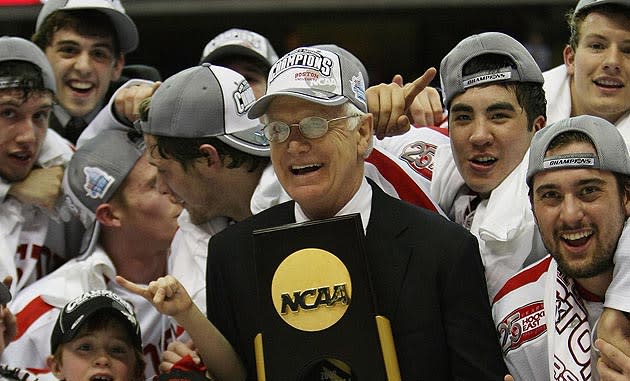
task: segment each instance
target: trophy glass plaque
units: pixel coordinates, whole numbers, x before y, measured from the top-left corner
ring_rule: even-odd
[[[388,319],[378,315],[365,252],[365,237],[359,214],[349,215],[258,230],[254,232],[254,247],[257,277],[259,334],[255,337],[255,345],[258,380],[289,381],[339,380],[348,381],[380,380],[399,381],[400,377],[394,344]]]

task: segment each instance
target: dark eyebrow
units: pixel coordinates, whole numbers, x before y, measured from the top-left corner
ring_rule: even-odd
[[[100,42],[102,43],[97,43],[90,47],[93,48],[105,48],[111,50],[113,50],[113,46],[111,43],[107,42]],[[61,40],[57,42],[57,45],[67,45],[80,46],[80,44],[75,41],[71,40]]]
[[[470,106],[465,104],[459,103],[452,106],[450,112],[473,112],[473,108]]]
[[[577,185],[582,186],[591,184],[598,185],[602,185],[607,183],[608,182],[604,179],[600,178],[589,178],[585,179],[578,181]]]
[[[574,186],[597,185],[602,185],[607,183],[607,181],[601,178],[588,178],[577,181]],[[535,193],[539,193],[548,190],[558,189],[559,187],[555,184],[543,184],[535,189]]]
[[[516,111],[513,104],[512,104],[508,102],[497,102],[487,107],[486,112],[491,112],[501,110]]]

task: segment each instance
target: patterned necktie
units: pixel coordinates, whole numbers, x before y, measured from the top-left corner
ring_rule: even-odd
[[[468,202],[466,208],[455,217],[455,222],[463,226],[468,230],[471,228],[477,206],[478,206],[482,198],[477,195],[468,195],[463,197],[467,198]]]
[[[65,127],[64,132],[65,132],[64,137],[69,140],[75,145],[78,139],[81,134],[87,125],[84,119],[77,117],[72,117]]]

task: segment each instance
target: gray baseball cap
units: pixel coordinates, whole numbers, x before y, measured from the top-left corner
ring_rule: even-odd
[[[588,168],[614,172],[630,176],[630,158],[626,144],[617,127],[604,119],[588,115],[584,115],[561,120],[538,131],[533,137],[530,148],[529,165],[527,175],[527,183],[531,186],[534,176],[541,171],[571,168]],[[569,131],[577,131],[585,134],[592,140],[597,154],[587,153],[578,153],[545,157],[546,153],[551,142],[559,135]]]
[[[213,63],[222,58],[233,56],[245,56],[252,57],[260,61],[269,69],[278,58],[277,54],[270,43],[267,38],[255,32],[243,29],[234,28],[226,31],[218,35],[208,42],[203,50],[200,63]]]
[[[529,52],[520,42],[505,34],[497,32],[487,32],[470,36],[459,42],[442,60],[440,67],[440,79],[446,107],[448,108],[453,98],[467,89],[478,85],[499,82],[530,82],[543,84],[544,80],[541,70]],[[508,67],[497,70],[479,72],[463,77],[463,68],[470,60],[483,54],[495,54],[504,55],[510,58],[516,67]]]
[[[109,201],[142,156],[145,150],[144,142],[137,132],[120,130],[105,130],[93,138],[85,142],[73,155],[66,168],[62,184],[64,195],[64,202],[81,221],[86,228],[80,250],[80,254],[91,253],[100,232],[100,226],[96,218],[95,213],[98,206]]]
[[[630,7],[630,0],[580,0],[574,10],[574,15],[575,15],[581,12],[589,9],[595,7],[608,4],[614,4],[626,6]]]
[[[215,137],[234,148],[256,156],[270,156],[269,145],[258,122],[247,118],[246,113],[255,100],[254,93],[244,77],[233,70],[205,63],[201,65],[186,69],[168,78],[153,94],[147,121],[140,123],[143,133],[159,136],[190,138]]]
[[[139,35],[136,25],[126,13],[124,8],[120,0],[47,0],[40,11],[36,23],[36,32],[39,30],[42,24],[47,17],[54,12],[60,10],[68,11],[79,10],[92,10],[101,12],[105,14],[111,19],[113,27],[116,31],[120,48],[123,53],[129,53],[137,48],[139,41]]]
[[[248,114],[249,118],[257,118],[264,114],[274,98],[280,95],[291,96],[327,106],[337,106],[349,101],[362,111],[367,112],[366,96],[365,92],[368,80],[366,71],[360,60],[346,50],[335,45],[318,45],[316,46],[298,48],[290,52],[278,60],[272,67],[269,74],[266,94],[253,104]]]
[[[52,68],[47,58],[41,49],[31,41],[18,37],[4,36],[0,38],[0,62],[9,61],[23,61],[31,63],[35,65],[41,69],[44,88],[56,92],[55,78]],[[12,77],[2,78],[0,80],[0,88],[14,88],[38,86],[34,84],[29,86],[19,78]]]

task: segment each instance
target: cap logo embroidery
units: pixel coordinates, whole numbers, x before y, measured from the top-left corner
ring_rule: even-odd
[[[111,186],[115,181],[114,177],[113,177],[99,167],[85,167],[83,171],[86,177],[85,182],[83,187],[86,192],[86,196],[87,196],[93,199],[103,199],[103,198]]]
[[[244,80],[239,84],[237,84],[237,88],[233,94],[233,99],[234,99],[237,112],[239,115],[243,115],[247,111],[251,105],[256,100],[252,90],[250,86],[246,80]]]
[[[325,56],[315,50],[307,49],[296,49],[293,53],[284,57],[275,63],[272,67],[269,74],[269,82],[271,82],[279,75],[286,70],[297,67],[315,70],[325,76],[330,76],[332,72],[332,68],[334,63],[332,59]]]
[[[349,82],[350,82],[351,88],[353,92],[356,99],[362,103],[366,105],[365,84],[364,79],[360,71],[356,76],[352,76]]]
[[[85,315],[80,315],[71,325],[69,328],[70,331],[74,330],[81,322],[84,319]]]
[[[70,313],[76,308],[81,305],[85,302],[93,298],[101,296],[106,296],[116,300],[124,306],[129,309],[131,308],[126,301],[121,298],[117,295],[108,290],[99,289],[87,292],[83,294],[79,297],[72,301],[67,304],[65,308],[65,313]]]
[[[583,167],[593,168],[598,167],[598,160],[593,154],[586,153],[582,154],[561,155],[544,159],[543,164],[543,169],[551,169]]]
[[[463,81],[463,88],[467,88],[481,84],[490,82],[503,81],[511,79],[512,75],[511,70],[504,71],[493,73],[485,74],[477,76],[464,80]]]

